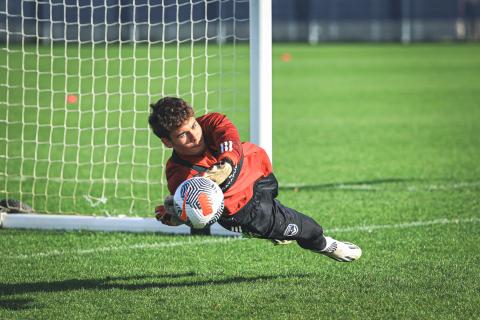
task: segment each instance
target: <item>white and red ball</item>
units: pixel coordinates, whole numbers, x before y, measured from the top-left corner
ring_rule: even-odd
[[[179,217],[188,225],[196,229],[201,229],[214,223],[219,219],[223,211],[224,205],[224,196],[222,191],[218,185],[209,179],[201,177],[193,177],[182,182],[178,187],[174,195],[174,202],[175,210]]]

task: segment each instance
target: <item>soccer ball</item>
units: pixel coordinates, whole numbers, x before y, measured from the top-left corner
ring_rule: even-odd
[[[194,177],[186,180],[178,186],[174,195],[174,206],[178,217],[188,225],[195,229],[201,229],[214,223],[219,219],[223,211],[224,205],[224,196],[219,186],[211,180],[203,177]]]

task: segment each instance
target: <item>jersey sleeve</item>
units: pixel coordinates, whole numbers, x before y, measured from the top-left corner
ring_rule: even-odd
[[[166,171],[166,176],[168,189],[171,195],[173,195],[180,184],[184,181],[194,176],[195,172],[189,168],[175,163],[171,159],[167,162]]]
[[[243,155],[243,153],[240,138],[238,131],[234,124],[224,115],[219,113],[210,113],[199,118],[199,122],[202,127],[204,137],[210,142],[209,145],[216,152],[219,162],[228,158],[231,161],[232,165],[237,165],[240,161]]]

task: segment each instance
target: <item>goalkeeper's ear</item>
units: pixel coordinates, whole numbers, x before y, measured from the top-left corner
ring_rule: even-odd
[[[166,138],[161,138],[162,143],[168,148],[172,148],[173,146],[172,141],[171,143],[170,139]]]

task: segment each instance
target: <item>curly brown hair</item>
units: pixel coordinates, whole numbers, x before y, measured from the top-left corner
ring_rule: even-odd
[[[154,133],[157,137],[170,139],[170,132],[181,126],[189,118],[194,116],[194,110],[187,102],[180,98],[172,97],[164,97],[155,103],[150,105],[151,109],[148,121]]]

